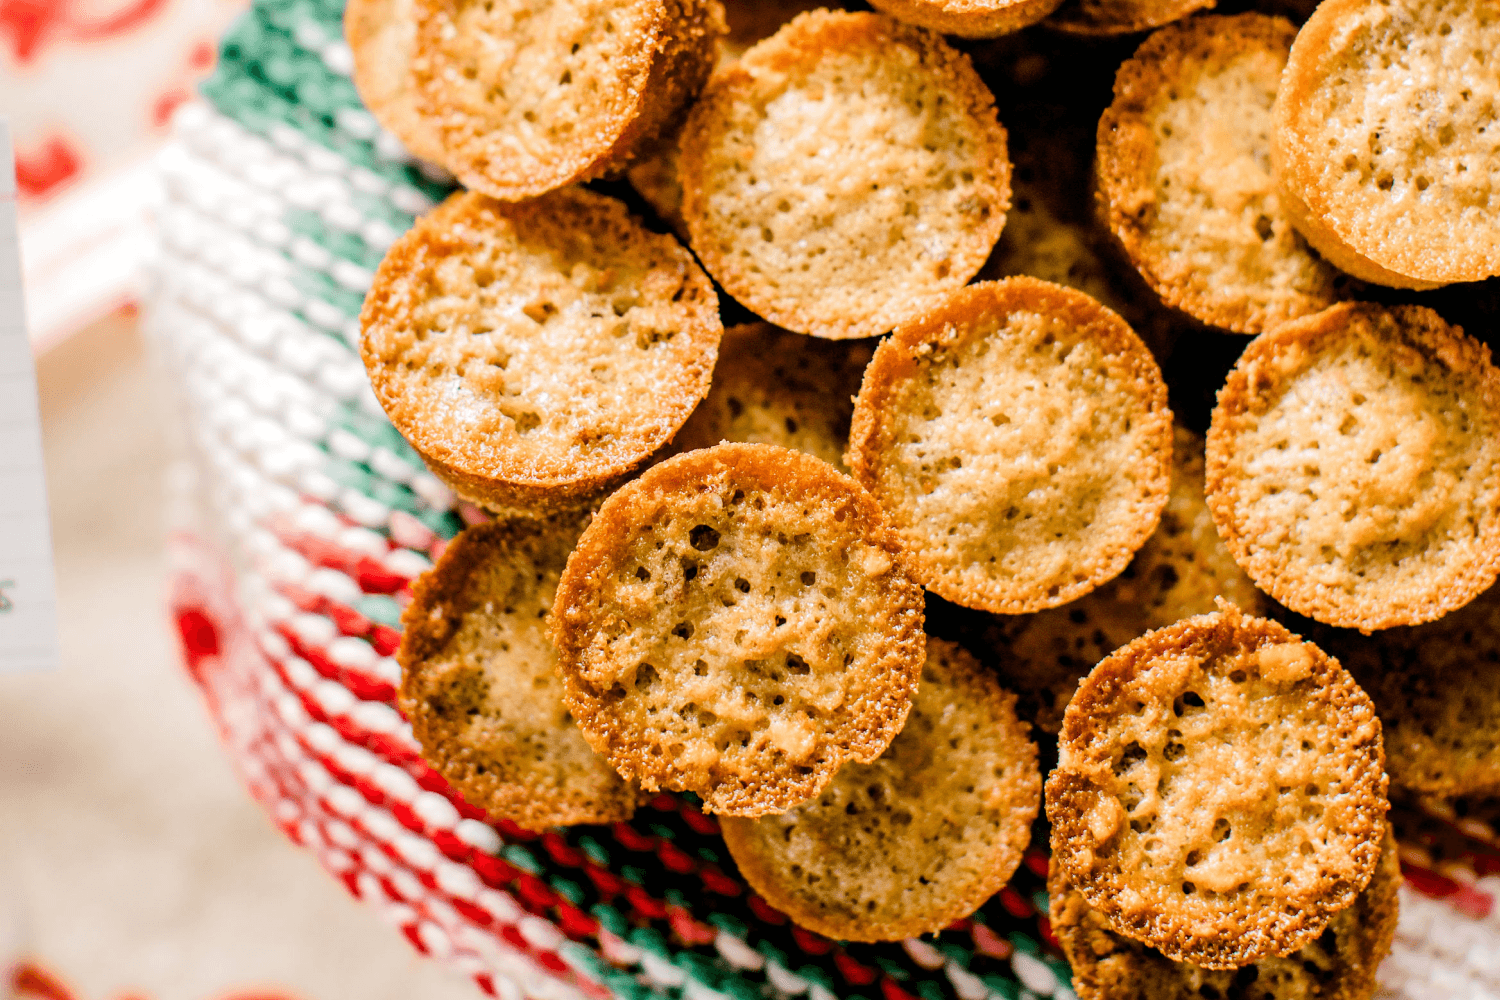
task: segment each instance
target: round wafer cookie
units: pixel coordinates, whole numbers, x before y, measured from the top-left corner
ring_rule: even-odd
[[[640,794],[591,749],[564,706],[556,653],[544,627],[563,568],[583,525],[578,519],[558,521],[511,520],[473,526],[454,538],[434,567],[416,581],[403,619],[404,631],[397,657],[402,667],[401,710],[410,721],[424,756],[470,803],[531,830],[581,823],[606,823],[630,818]]]
[[[1170,25],[1152,34],[1117,73],[1113,101],[1098,123],[1097,190],[1102,216],[1132,264],[1165,302],[1210,325],[1242,333],[1258,333],[1278,323],[1321,310],[1339,298],[1348,279],[1309,248],[1280,207],[1270,170],[1272,102],[1296,29],[1284,19],[1250,13],[1227,17],[1204,15]]]
[[[900,20],[936,31],[966,38],[991,38],[1017,31],[1044,18],[1059,6],[1060,0],[870,0],[875,8]]]
[[[1069,34],[1087,36],[1114,36],[1150,30],[1187,16],[1196,11],[1214,6],[1217,0],[1064,0],[1063,4],[1044,22],[1047,26]]]
[[[1226,602],[1220,611],[1149,633],[1103,660],[1087,677],[1067,709],[1059,743],[1059,765],[1047,781],[1046,802],[1054,855],[1065,875],[1114,930],[1155,947],[1169,958],[1217,970],[1290,953],[1319,937],[1334,914],[1351,904],[1375,871],[1388,808],[1380,725],[1369,699],[1337,661],[1272,621],[1245,617]]]
[[[1021,861],[1039,805],[1041,782],[1034,748],[1014,710],[1015,700],[971,655],[954,643],[929,639],[921,684],[904,728],[878,761],[846,764],[816,799],[778,815],[749,819],[726,818],[721,824],[726,847],[752,888],[799,925],[837,940],[888,941],[936,932],[969,915],[1005,885]]]
[[[924,301],[960,287],[979,270],[1001,231],[1009,198],[1009,163],[992,96],[965,57],[933,33],[877,14],[817,11],[799,16],[717,73],[691,112],[682,134],[679,176],[683,189],[682,211],[695,253],[728,293],[759,315],[789,330],[837,339],[879,335],[920,311]]]
[[[421,113],[416,82],[412,69],[416,30],[413,0],[347,0],[344,11],[345,35],[354,59],[352,78],[363,103],[380,124],[397,136],[413,155],[440,164],[446,159],[441,134],[434,122]]]
[[[1500,100],[1500,66],[1491,55],[1500,47],[1500,24],[1492,0],[1328,0],[1319,6],[1298,34],[1277,95],[1272,152],[1277,181],[1307,239],[1336,265],[1365,280],[1412,289],[1500,275],[1500,129],[1495,122],[1495,106]]]
[[[1351,906],[1334,915],[1320,937],[1285,956],[1269,957],[1234,970],[1211,970],[1172,960],[1148,946],[1116,932],[1069,883],[1056,862],[1051,867],[1048,886],[1050,925],[1073,970],[1073,987],[1080,1000],[1250,1000],[1369,1000],[1376,988],[1376,970],[1394,942],[1402,880],[1395,840],[1388,831],[1372,880]]]
[[[523,200],[624,167],[632,155],[666,128],[704,84],[713,66],[724,21],[718,0],[414,0],[418,27],[412,66],[420,97],[420,110],[440,131],[446,156],[442,163],[469,188],[504,200]]]
[[[475,193],[457,193],[416,223],[385,255],[361,312],[361,351],[374,391],[391,421],[440,478],[466,498],[490,507],[539,513],[584,507],[669,440],[707,392],[721,328],[712,283],[672,236],[650,233],[615,200],[574,187],[522,204],[506,204]]]
[[[998,613],[1019,614],[1068,603],[1119,574],[1155,529],[1169,490],[1173,425],[1160,372],[1148,350],[1118,316],[1082,292],[1030,278],[1019,277],[965,287],[901,328],[878,347],[857,397],[847,460],[856,477],[871,491],[902,538],[918,581],[949,601]]]
[[[1290,609],[1325,623],[1367,631],[1430,621],[1464,605],[1491,585],[1500,571],[1500,374],[1491,363],[1488,349],[1425,308],[1346,303],[1275,328],[1250,343],[1220,391],[1208,437],[1206,493],[1218,528],[1236,559],[1258,586]]]
[[[868,763],[883,753],[906,719],[923,661],[922,590],[908,577],[900,547],[875,504],[856,482],[816,458],[771,445],[723,444],[670,458],[618,490],[604,503],[570,559],[560,584],[553,623],[568,704],[592,746],[643,788],[694,791],[709,812],[753,817],[785,810],[818,794],[847,760]]]

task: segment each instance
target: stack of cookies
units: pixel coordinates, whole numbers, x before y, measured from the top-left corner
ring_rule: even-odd
[[[1045,783],[1052,925],[1085,999],[1151,995],[1368,997],[1394,929],[1396,877],[1386,777],[1415,795],[1500,795],[1500,702],[1463,693],[1500,689],[1489,591],[1500,572],[1500,378],[1484,345],[1450,320],[1469,293],[1413,299],[1413,291],[1500,275],[1493,108],[1500,23],[1480,0],[1327,0],[1303,27],[1265,12],[1187,16],[1205,3],[1120,0],[876,0],[876,12],[694,0],[351,0],[346,18],[362,93],[385,125],[468,187],[421,219],[384,257],[361,316],[363,362],[385,413],[439,479],[496,518],[455,539],[406,606],[401,703],[427,756],[471,803],[527,827],[618,821],[659,791],[690,793],[721,820],[726,847],[753,889],[800,926],[842,941],[882,941],[938,932],[984,905],[1020,864],[1043,798],[1035,739],[1057,734],[1057,767]],[[1109,59],[1074,73],[1075,35],[1088,35]],[[1458,642],[1478,655],[1446,670]]]

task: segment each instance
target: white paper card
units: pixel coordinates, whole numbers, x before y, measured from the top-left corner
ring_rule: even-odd
[[[13,148],[8,122],[0,117],[0,674],[55,668],[59,660],[54,575],[34,365],[23,309]]]

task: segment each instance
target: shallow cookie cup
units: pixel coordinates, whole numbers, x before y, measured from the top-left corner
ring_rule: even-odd
[[[1059,764],[1046,783],[1046,800],[1054,857],[1068,879],[1117,932],[1146,943],[1173,960],[1215,969],[1232,968],[1293,951],[1320,936],[1335,913],[1349,906],[1370,881],[1380,852],[1387,802],[1380,725],[1369,699],[1335,660],[1272,621],[1244,617],[1230,604],[1146,635],[1103,660],[1082,683],[1066,712],[1059,744]]]
[[[1430,621],[1462,606],[1493,584],[1500,569],[1500,379],[1487,348],[1426,308],[1346,303],[1279,327],[1251,342],[1221,388],[1208,436],[1206,492],[1215,523],[1236,559],[1258,586],[1291,610],[1331,625],[1369,631]]]
[[[1081,292],[1027,277],[968,286],[900,328],[877,349],[857,398],[846,462],[885,510],[908,551],[914,574],[922,585],[954,603],[999,613],[1020,614],[1065,604],[1118,575],[1155,529],[1169,490],[1173,423],[1159,369],[1147,349],[1119,316]]]
[[[1009,163],[992,96],[966,57],[934,33],[880,15],[819,10],[799,16],[716,74],[691,112],[681,137],[682,212],[694,251],[727,292],[757,314],[789,330],[835,339],[880,335],[920,311],[924,300],[962,287],[979,270],[1000,234],[1009,200]]]
[[[587,506],[670,439],[708,390],[721,328],[712,283],[672,236],[650,233],[615,200],[581,189],[566,189],[528,203],[509,205],[475,193],[457,193],[421,219],[394,244],[381,263],[361,314],[361,352],[374,392],[391,421],[435,473],[461,495],[483,506],[538,515]]]
[[[711,812],[748,817],[783,811],[818,794],[847,760],[868,763],[882,754],[905,720],[923,663],[923,591],[909,578],[898,542],[872,499],[853,480],[816,458],[771,445],[725,444],[672,457],[608,498],[579,542],[560,583],[552,624],[568,704],[590,744],[622,773],[647,789],[693,790]]]
[[[353,56],[352,78],[362,102],[379,123],[399,139],[411,154],[440,165],[446,158],[441,135],[436,123],[421,113],[416,81],[412,68],[416,31],[413,0],[347,0],[344,12],[345,37]]]
[[[544,630],[559,578],[583,523],[572,520],[492,522],[469,528],[453,539],[434,567],[417,580],[403,619],[404,632],[397,658],[403,668],[400,704],[426,759],[470,803],[531,830],[581,823],[606,823],[629,819],[641,795],[590,748],[564,707],[556,653]]]
[[[1114,36],[1144,31],[1170,23],[1202,9],[1214,6],[1216,0],[1064,0],[1063,4],[1043,22],[1046,26],[1068,34],[1087,36]]]
[[[936,31],[966,38],[991,38],[1017,31],[1040,20],[1057,8],[1061,0],[872,0],[872,6],[886,14],[906,22]]]
[[[881,758],[869,764],[848,763],[817,798],[780,815],[751,819],[725,818],[721,823],[725,843],[742,876],[761,897],[801,926],[839,941],[894,941],[940,931],[971,914],[1005,885],[1020,863],[1038,810],[1041,785],[1035,749],[1015,711],[1015,700],[969,653],[953,643],[929,638],[921,685],[904,728]]]

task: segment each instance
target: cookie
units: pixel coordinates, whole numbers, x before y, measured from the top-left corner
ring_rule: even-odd
[[[991,38],[1017,31],[1044,18],[1059,6],[1060,0],[870,0],[876,9],[903,21],[936,31],[966,38]]]
[[[847,461],[856,478],[876,497],[908,550],[914,575],[925,587],[954,603],[999,613],[1018,614],[1069,603],[1119,574],[1154,530],[1169,490],[1172,432],[1165,385],[1150,353],[1120,317],[1082,293],[1028,277],[967,286],[898,330],[876,350],[856,402]]]
[[[1067,878],[1115,931],[1154,947],[1170,959],[1213,969],[1231,968],[1290,953],[1319,938],[1334,914],[1350,905],[1371,879],[1380,851],[1388,806],[1379,723],[1369,699],[1334,659],[1272,621],[1244,617],[1226,602],[1220,611],[1149,633],[1103,660],[1084,681],[1067,709],[1059,742],[1059,764],[1046,783],[1046,800],[1054,856]]]
[[[395,135],[414,156],[441,164],[446,158],[440,133],[435,122],[422,114],[416,82],[412,69],[416,30],[412,0],[347,0],[344,11],[345,36],[353,56],[352,79],[364,105],[383,127]]]
[[[1489,55],[1500,47],[1500,25],[1491,0],[1330,0],[1319,6],[1298,34],[1276,98],[1272,154],[1278,185],[1306,239],[1338,267],[1368,281],[1408,288],[1428,288],[1500,275],[1500,148],[1497,144],[1493,107],[1500,98],[1500,69]]]
[[[1171,489],[1157,529],[1118,577],[1071,604],[1027,615],[997,617],[985,633],[985,646],[993,649],[1004,680],[1026,697],[1034,724],[1046,733],[1058,732],[1064,712],[1080,681],[1107,655],[1153,629],[1169,626],[1184,618],[1214,611],[1216,597],[1224,597],[1250,615],[1262,615],[1270,605],[1236,563],[1217,533],[1204,496],[1204,438],[1179,426],[1175,428]]]
[[[815,458],[771,445],[726,444],[673,457],[620,489],[604,503],[570,559],[560,584],[552,626],[569,706],[590,744],[621,772],[652,792],[660,788],[696,792],[710,812],[749,817],[784,811],[817,795],[846,761],[871,762],[884,751],[906,719],[923,661],[923,596],[905,569],[901,548],[872,500],[853,480]]]
[[[860,380],[874,350],[867,342],[832,342],[783,331],[763,322],[728,329],[722,339],[711,390],[671,444],[680,451],[709,447],[723,441],[774,444],[804,452],[847,471],[841,464]]]
[[[1256,334],[1284,321],[1317,312],[1340,298],[1347,279],[1310,249],[1280,207],[1270,169],[1271,104],[1296,31],[1288,20],[1250,13],[1227,17],[1206,14],[1155,31],[1117,73],[1113,101],[1099,121],[1096,178],[1100,213],[1128,259],[1163,301],[1207,324],[1234,332]]]
[[[1334,915],[1320,937],[1285,957],[1269,957],[1235,970],[1210,970],[1169,959],[1148,946],[1117,933],[1068,882],[1057,864],[1052,864],[1048,886],[1051,927],[1073,970],[1073,987],[1080,1000],[1202,1000],[1207,997],[1231,998],[1254,997],[1258,1000],[1368,1000],[1375,992],[1377,967],[1390,950],[1397,924],[1401,876],[1395,840],[1388,831],[1373,877],[1351,906]]]
[[[1063,4],[1044,22],[1049,27],[1068,34],[1087,36],[1114,36],[1150,30],[1187,16],[1196,11],[1214,6],[1217,0],[1064,0]]]
[[[503,200],[520,201],[624,167],[635,151],[661,134],[699,91],[711,71],[724,25],[717,0],[414,0],[418,27],[412,66],[422,114],[437,125],[446,154],[443,164],[468,188]]]
[[[1326,629],[1316,634],[1318,643],[1335,655],[1370,696],[1383,725],[1388,772],[1393,787],[1419,796],[1447,799],[1469,796],[1500,796],[1500,589],[1492,588],[1466,606],[1426,625],[1386,630],[1368,638],[1346,630]]]
[[[427,760],[470,803],[531,830],[581,823],[605,823],[629,819],[641,795],[591,749],[564,706],[555,650],[544,629],[563,567],[583,525],[575,519],[554,522],[522,520],[491,522],[469,528],[453,539],[433,568],[414,582],[411,601],[403,615],[404,634],[397,656],[402,668],[400,703]]]
[[[933,33],[876,14],[816,11],[800,16],[716,73],[683,127],[679,168],[684,214],[693,250],[726,292],[765,319],[796,332],[837,339],[879,335],[920,312],[924,301],[961,287],[979,270],[999,235],[1010,196],[1004,130],[997,120],[992,96],[965,57]]]
[[[1041,782],[1035,750],[1015,712],[1015,701],[971,655],[953,643],[931,639],[918,693],[904,728],[881,757],[870,764],[848,763],[816,799],[781,814],[754,819],[726,818],[721,823],[725,844],[744,878],[756,892],[800,926],[839,941],[896,941],[938,931],[969,915],[1005,885],[1018,866],[1038,810]]]
[[[1346,303],[1276,328],[1250,343],[1221,389],[1208,436],[1206,492],[1217,526],[1236,559],[1259,587],[1288,608],[1330,625],[1371,630],[1428,622],[1466,604],[1494,582],[1500,566],[1500,381],[1487,348],[1423,307]]]
[[[721,328],[712,283],[672,236],[650,233],[615,200],[581,189],[566,189],[525,204],[506,204],[475,193],[457,193],[423,218],[395,243],[381,263],[361,314],[361,353],[375,393],[390,420],[438,476],[463,496],[485,506],[540,514],[587,505],[670,439],[708,390]]]

